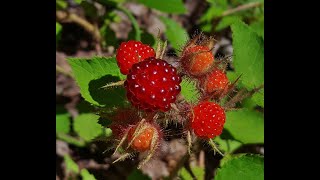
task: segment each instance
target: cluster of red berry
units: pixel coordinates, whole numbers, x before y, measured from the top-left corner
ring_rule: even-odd
[[[127,78],[124,83],[126,90],[128,101],[138,110],[144,113],[145,117],[139,116],[136,110],[132,110],[120,111],[113,120],[111,128],[115,137],[120,142],[117,147],[116,150],[126,144],[128,151],[136,151],[140,152],[149,151],[148,155],[141,164],[142,165],[150,159],[160,144],[160,140],[163,136],[160,126],[156,122],[159,113],[166,113],[169,111],[176,111],[174,107],[181,90],[180,84],[183,77],[191,79],[197,82],[197,86],[201,96],[197,105],[189,104],[186,119],[186,131],[193,132],[199,139],[210,139],[220,135],[222,132],[226,117],[224,109],[217,103],[220,98],[226,95],[231,86],[228,80],[224,69],[220,67],[220,62],[216,62],[212,53],[213,45],[213,39],[209,38],[200,41],[201,36],[197,36],[186,44],[179,58],[178,67],[174,67],[166,61],[161,58],[153,48],[140,42],[131,40],[127,42],[123,42],[118,49],[116,57],[118,65],[122,74],[127,75]],[[128,153],[121,158],[123,159],[131,155]]]

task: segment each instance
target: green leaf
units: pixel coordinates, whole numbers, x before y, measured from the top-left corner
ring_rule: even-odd
[[[148,176],[144,174],[139,170],[136,169],[132,171],[127,178],[127,180],[150,180],[152,179]]]
[[[67,2],[64,0],[56,0],[56,9],[65,9],[67,6]]]
[[[250,27],[260,36],[264,39],[264,19],[260,19],[262,20],[256,21],[250,24]]]
[[[112,135],[112,129],[110,128],[105,128],[104,131],[104,136],[107,137],[111,137]]]
[[[60,39],[61,35],[62,27],[60,23],[56,22],[56,45]]]
[[[246,155],[246,153],[241,153],[237,154],[226,154],[220,161],[220,167],[224,166],[227,161],[228,163],[228,161],[233,159],[236,158]]]
[[[74,0],[75,3],[79,4],[84,0]]]
[[[252,110],[244,109],[240,109],[242,110],[230,111],[226,112],[226,118],[225,129],[231,134],[234,139],[246,144],[251,143],[264,143],[264,119],[263,114]]]
[[[210,4],[209,8],[207,10],[202,16],[200,19],[201,24],[202,23],[211,24],[211,21],[215,18],[221,16],[224,11],[228,9],[228,4],[227,0],[208,0],[208,1]]]
[[[92,3],[87,1],[82,1],[80,5],[81,5],[84,10],[85,15],[91,18],[97,18],[99,16],[98,13],[97,7]]]
[[[222,167],[218,169],[214,180],[263,180],[264,178],[264,160],[263,156],[255,155],[243,155],[243,156],[233,158],[233,159],[229,160],[225,163],[224,163]]]
[[[103,40],[103,45],[104,47],[109,46],[115,46],[113,47],[117,48],[119,43],[115,33],[110,27],[109,24],[103,24],[103,25],[100,29],[101,36],[103,37],[104,41]]]
[[[204,179],[205,172],[203,168],[199,167],[192,167],[191,169],[194,174],[196,178],[200,180],[200,179]],[[180,171],[180,177],[182,180],[186,180],[193,179],[189,172],[183,167]]]
[[[189,37],[187,31],[183,28],[178,23],[173,20],[162,16],[160,18],[165,25],[166,27],[165,35],[167,36],[168,40],[172,46],[175,50],[177,52],[182,49],[183,45],[189,40]]]
[[[234,51],[233,56],[234,56],[233,61],[235,71],[238,75],[242,74],[241,83],[249,90],[250,90],[263,84],[264,82],[264,44],[263,39],[259,36],[250,28],[242,22],[238,21],[239,22],[234,23],[231,27],[233,34],[232,33],[233,41],[233,47]]]
[[[231,153],[240,147],[241,147],[242,143],[236,140],[230,139],[223,139],[219,136],[215,138],[214,141],[218,143],[219,147],[219,149],[220,149],[227,153]]]
[[[156,47],[156,39],[153,35],[149,33],[144,31],[141,36],[141,42],[145,44],[147,44],[152,47]]]
[[[244,99],[241,103],[243,105],[241,106],[247,109],[253,110],[256,106],[258,104],[256,102],[252,100],[252,97]]]
[[[210,7],[202,16],[199,21],[201,22],[199,23],[211,23],[212,20],[217,17],[221,16],[222,14],[225,10],[225,8],[210,6]]]
[[[56,105],[56,133],[69,133],[70,129],[70,115],[62,105]]]
[[[69,120],[70,115],[67,113],[63,114],[56,114],[56,132],[59,133],[69,133],[70,129],[70,118]]]
[[[71,172],[77,174],[79,173],[79,168],[77,164],[77,163],[74,162],[71,157],[67,154],[64,156],[64,160],[67,172]]]
[[[215,29],[215,31],[220,31],[228,27],[234,23],[235,22],[240,21],[238,20],[242,17],[236,16],[227,16],[225,17],[224,17],[220,20]]]
[[[136,0],[140,3],[141,3],[150,8],[153,8],[163,12],[171,13],[175,13],[179,14],[187,12],[186,11],[186,9],[184,5],[182,0],[160,0],[162,1],[156,0]]]
[[[94,105],[101,106],[109,107],[118,106],[122,106],[126,104],[125,97],[125,91],[123,87],[119,87],[106,89],[100,88],[109,83],[116,82],[120,80],[125,79],[126,76],[122,75],[117,65],[116,59],[114,57],[110,58],[100,57],[94,57],[90,59],[68,58],[68,61],[72,69],[75,76],[75,79],[80,88],[80,92],[83,98]]]
[[[82,178],[82,180],[95,180],[97,179],[93,176],[95,175],[90,174],[88,170],[86,169],[82,169],[80,173],[80,174]]]
[[[199,97],[199,93],[196,87],[196,85],[194,81],[186,80],[188,79],[183,79],[180,85],[181,87],[181,93],[187,102],[193,102],[197,101],[198,97]]]
[[[61,27],[60,23],[56,22],[56,36],[59,34],[62,29],[62,25]]]
[[[94,114],[88,113],[86,114],[81,114],[74,119],[74,128],[75,132],[77,132],[79,136],[85,140],[85,141],[89,141],[102,134],[103,132],[103,128],[98,122],[99,116]]]
[[[258,92],[257,92],[252,96],[252,100],[258,105],[262,107],[264,107],[264,88],[262,89]]]

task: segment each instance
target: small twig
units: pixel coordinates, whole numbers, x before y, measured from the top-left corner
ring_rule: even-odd
[[[101,41],[101,36],[98,28],[86,20],[74,13],[67,12],[59,10],[60,11],[56,11],[56,16],[58,21],[63,22],[72,22],[77,24],[84,28],[84,29],[92,35],[97,42],[98,43],[102,42]]]
[[[258,7],[264,4],[261,2],[253,2],[251,3],[250,3],[238,6],[238,7],[224,11],[221,16],[221,17],[230,15],[231,14],[237,13],[237,12],[246,10],[251,8]]]
[[[56,65],[56,72],[63,74],[69,77],[74,78],[73,74],[68,72],[58,65]]]

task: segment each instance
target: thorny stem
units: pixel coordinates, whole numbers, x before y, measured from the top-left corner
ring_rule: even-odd
[[[246,89],[242,89],[231,99],[223,106],[226,108],[233,108],[237,102],[239,102],[244,99],[251,96],[255,93],[257,92],[265,86],[263,85],[260,86],[248,92],[247,91]]]
[[[222,13],[221,17],[230,15],[231,14],[237,13],[237,12],[246,10],[252,8],[258,7],[264,4],[261,2],[251,2],[253,3],[249,3],[247,4],[241,5],[235,8],[227,10],[226,11]]]
[[[123,80],[121,81],[109,83],[106,85],[101,87],[101,88],[105,88],[106,89],[110,87],[119,86],[123,86],[123,85],[125,81],[126,80]]]
[[[217,151],[220,155],[224,156],[224,155],[219,149],[215,143],[214,143],[212,139],[211,138],[208,142],[210,146],[211,144],[212,149],[213,147],[214,153],[214,155]]]
[[[116,162],[124,160],[132,154],[129,153],[127,153],[123,155],[119,157],[119,158],[112,162],[112,163],[116,163]]]

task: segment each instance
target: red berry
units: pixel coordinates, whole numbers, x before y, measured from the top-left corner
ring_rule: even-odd
[[[196,77],[201,76],[208,72],[211,68],[213,64],[214,60],[214,57],[210,51],[210,49],[206,46],[195,45],[195,46],[190,47],[185,50],[184,51],[182,56],[181,59],[182,66],[189,75],[194,76]]]
[[[180,93],[181,89],[180,85],[181,81],[181,77],[177,73],[176,69],[165,61],[160,59],[156,59],[153,57],[140,62],[133,65],[131,70],[127,76],[127,78],[124,84],[127,91],[127,98],[135,107],[149,111],[161,110],[165,112],[171,108],[170,103],[174,103],[176,99],[176,96]]]
[[[222,132],[226,117],[224,110],[217,104],[213,102],[211,102],[205,101],[200,103],[196,106],[193,109],[193,118],[191,122],[191,127],[194,131],[197,136],[201,138],[213,138],[220,135]]]
[[[228,79],[225,73],[222,71],[218,69],[214,69],[210,74],[208,74],[201,85],[206,93],[210,93],[220,91],[222,91],[226,89],[229,83]]]
[[[117,60],[118,65],[120,68],[121,73],[125,75],[128,74],[130,69],[131,69],[132,65],[138,62],[145,60],[146,58],[153,57],[155,56],[155,52],[153,48],[138,41],[131,40],[127,42],[122,42],[120,46],[117,50],[116,58]]]
[[[151,142],[155,131],[156,131],[155,128],[154,128],[150,126],[143,130],[133,141],[131,145],[131,148],[137,151],[142,152],[150,149]],[[133,138],[133,134],[135,133],[136,127],[131,127],[128,133],[128,140],[129,144],[131,142]]]

